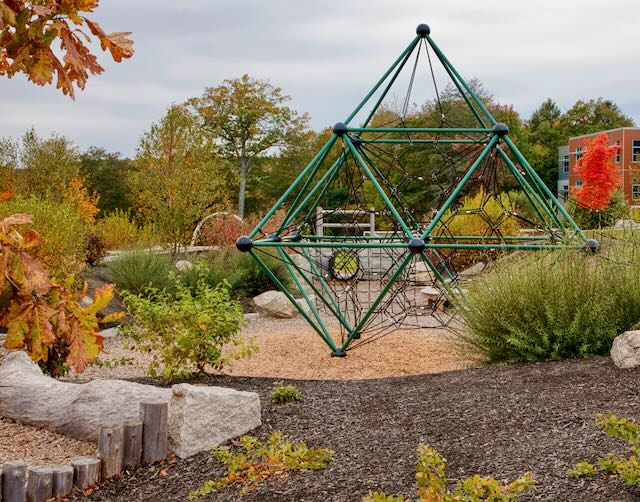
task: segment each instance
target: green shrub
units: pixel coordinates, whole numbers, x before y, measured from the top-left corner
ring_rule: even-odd
[[[583,229],[595,229],[613,226],[618,219],[629,217],[629,209],[621,192],[617,191],[613,195],[612,199],[608,207],[601,211],[594,211],[580,207],[574,200],[569,200],[568,209],[570,214],[578,226]]]
[[[303,400],[303,397],[299,390],[293,385],[286,385],[282,382],[275,382],[274,387],[271,393],[271,401],[275,404],[282,404],[301,401]]]
[[[138,244],[138,228],[135,222],[133,221],[129,212],[118,209],[97,221],[95,226],[96,232],[104,241],[108,250],[121,249],[126,249],[134,247]]]
[[[132,251],[124,254],[108,264],[108,276],[110,281],[114,283],[118,290],[142,296],[149,287],[161,290],[173,291],[176,283],[170,276],[173,270],[173,266],[168,256],[142,251]]]
[[[637,243],[633,240],[620,242],[607,241],[598,253],[591,255],[582,251],[539,253],[509,260],[490,273],[480,276],[469,285],[469,293],[458,309],[469,328],[461,337],[469,349],[491,362],[538,361],[542,360],[608,354],[613,340],[619,333],[628,329],[640,318],[640,263]]]
[[[599,471],[602,475],[611,476],[618,476],[626,485],[640,485],[640,427],[632,421],[609,414],[603,415],[599,413],[596,417],[596,424],[608,435],[615,438],[621,439],[627,443],[632,453],[627,457],[621,457],[617,452],[611,453],[597,460],[597,466],[585,461],[580,462],[568,472],[569,477],[581,478],[586,477],[593,478]]]
[[[311,449],[304,443],[294,444],[284,439],[282,432],[273,432],[264,444],[253,436],[243,436],[240,440],[244,452],[233,454],[228,447],[218,447],[210,453],[227,466],[228,473],[223,479],[207,481],[204,486],[189,495],[189,501],[204,497],[229,486],[238,485],[242,486],[241,494],[244,494],[263,483],[269,477],[281,475],[290,471],[314,471],[326,468],[327,463],[333,459],[334,451],[325,448]]]
[[[148,371],[152,377],[161,374],[166,381],[190,376],[196,371],[204,374],[208,366],[220,371],[231,357],[237,358],[249,356],[255,348],[238,335],[244,320],[242,306],[231,299],[225,286],[221,284],[213,288],[208,285],[203,275],[198,281],[194,291],[177,281],[175,294],[152,287],[146,289],[144,296],[126,292],[122,294],[123,303],[135,321],[123,329],[136,341],[138,350],[151,353],[153,359]],[[229,351],[232,346],[237,349],[226,353],[222,351],[225,345]]]
[[[85,261],[87,255],[86,244],[86,237],[89,231],[89,226],[79,214],[74,206],[67,202],[41,198],[35,195],[28,197],[20,197],[0,203],[0,218],[17,213],[25,213],[33,216],[33,222],[24,226],[20,231],[25,231],[32,228],[42,236],[42,244],[33,251],[34,257],[41,261],[55,276],[62,277],[69,273],[77,272]]]
[[[520,495],[533,489],[536,483],[531,473],[527,473],[510,483],[503,485],[494,478],[489,478],[476,475],[457,481],[452,491],[448,489],[449,482],[445,474],[446,460],[436,450],[425,445],[419,445],[418,450],[418,459],[415,478],[418,485],[418,502],[510,502],[517,499]],[[370,492],[368,496],[363,498],[363,502],[409,502],[404,496],[390,496],[380,492]]]
[[[214,286],[226,280],[231,295],[237,299],[251,298],[269,290],[277,289],[276,285],[251,256],[237,251],[231,248],[224,248],[216,252],[200,263],[204,267],[206,280],[209,285]],[[285,286],[289,287],[292,281],[284,263],[269,254],[261,253],[260,256],[274,274]],[[197,275],[203,273],[196,268],[180,274],[181,280],[192,289],[197,281]]]

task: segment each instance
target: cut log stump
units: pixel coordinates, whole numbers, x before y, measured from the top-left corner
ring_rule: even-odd
[[[97,485],[100,480],[101,463],[99,458],[95,457],[84,456],[82,457],[77,457],[71,460],[71,465],[74,470],[74,485],[81,490]]]
[[[29,469],[27,487],[27,502],[44,502],[52,497],[53,469],[49,466],[38,466]]]
[[[121,473],[123,468],[124,448],[123,424],[100,425],[98,436],[98,457],[101,461],[101,476],[102,480],[106,480]]]
[[[140,412],[143,425],[143,442],[142,461],[148,463],[153,463],[166,459],[168,452],[168,402],[154,399],[141,401],[140,406]]]
[[[53,466],[53,478],[52,497],[65,497],[71,493],[73,485],[74,468],[70,465]]]
[[[26,463],[21,461],[10,461],[3,464],[2,468],[3,472],[2,497],[2,502],[25,502],[26,498]]]

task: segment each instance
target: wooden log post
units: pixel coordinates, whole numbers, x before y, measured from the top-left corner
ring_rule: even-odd
[[[143,424],[142,420],[132,420],[124,423],[123,427],[124,441],[124,446],[123,467],[134,467],[140,464],[142,455],[143,428]]]
[[[140,406],[141,417],[143,424],[143,444],[142,461],[148,463],[153,463],[167,458],[168,450],[167,438],[168,434],[168,402],[154,399],[141,401]]]
[[[53,476],[52,497],[65,497],[71,493],[73,486],[74,468],[70,465],[53,466]]]
[[[98,451],[97,455],[101,462],[101,476],[102,480],[106,480],[121,473],[123,466],[124,445],[123,424],[109,424],[100,426],[98,436]]]
[[[26,463],[21,461],[10,461],[3,464],[3,474],[2,497],[2,502],[25,502],[26,494],[25,487],[26,489]]]
[[[2,498],[3,474],[2,466],[0,464],[0,502],[2,501]]]
[[[97,485],[100,480],[101,463],[99,458],[84,456],[82,457],[77,457],[71,460],[71,465],[74,470],[74,485],[81,490]]]
[[[37,466],[28,470],[27,495],[27,502],[44,502],[52,497],[52,487],[53,469],[49,466]]]

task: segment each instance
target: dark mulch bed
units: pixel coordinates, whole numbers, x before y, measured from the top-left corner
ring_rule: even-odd
[[[366,381],[301,381],[296,383],[305,396],[304,402],[277,406],[270,404],[268,397],[273,382],[269,379],[241,378],[211,378],[206,383],[259,392],[263,405],[263,426],[255,432],[264,439],[273,430],[281,430],[294,440],[335,449],[335,460],[326,470],[313,473],[295,473],[285,480],[272,480],[241,498],[237,491],[226,491],[209,500],[279,501],[357,501],[371,489],[382,489],[391,494],[415,494],[414,471],[417,444],[424,441],[446,455],[448,477],[458,478],[478,472],[505,480],[512,479],[529,470],[535,473],[540,486],[521,500],[568,501],[640,501],[640,489],[627,487],[614,480],[577,481],[566,478],[566,470],[581,459],[592,460],[624,445],[605,436],[594,425],[594,413],[610,411],[640,421],[640,370],[618,370],[607,357],[582,360],[483,368],[434,375]],[[117,502],[146,501],[181,501],[207,479],[222,476],[223,470],[204,453],[168,466],[166,478],[146,468],[108,483],[92,496],[91,500]]]

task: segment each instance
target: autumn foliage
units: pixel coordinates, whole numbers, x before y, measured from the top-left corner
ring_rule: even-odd
[[[595,211],[599,211],[609,207],[613,194],[621,182],[621,178],[617,171],[618,169],[614,161],[615,156],[619,148],[617,145],[609,146],[607,134],[601,134],[585,145],[586,151],[579,160],[574,172],[581,176],[583,183],[582,187],[575,189],[575,196],[579,205],[584,208]]]
[[[81,29],[87,27],[89,32],[98,39],[104,51],[109,51],[114,61],[118,62],[133,55],[133,43],[129,38],[130,32],[119,32],[108,34],[95,22],[84,14],[93,12],[99,5],[99,0],[0,0],[0,76],[5,75],[11,77],[18,73],[24,73],[29,80],[39,85],[51,84],[55,73],[57,80],[57,88],[74,98],[74,85],[83,90],[90,74],[100,74],[104,69],[99,65],[95,55],[91,53],[86,43],[91,40],[89,34]],[[59,40],[59,48],[62,55],[62,61],[52,47],[55,40]]]
[[[5,345],[7,349],[25,349],[34,361],[42,365],[53,375],[64,374],[69,367],[80,373],[97,357],[102,348],[103,338],[97,335],[98,327],[98,312],[106,307],[113,296],[112,285],[105,285],[97,290],[92,303],[83,307],[79,301],[86,293],[86,288],[77,294],[71,291],[71,279],[63,284],[52,280],[43,265],[29,254],[40,243],[40,237],[32,228],[21,235],[18,227],[32,222],[32,216],[25,214],[15,214],[0,220],[0,326],[7,330]],[[103,323],[117,319],[121,313],[102,318]],[[0,194],[0,199],[7,198],[8,194]]]

